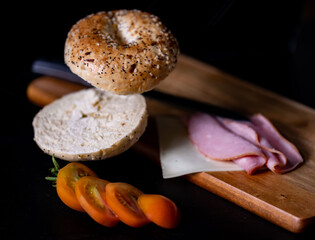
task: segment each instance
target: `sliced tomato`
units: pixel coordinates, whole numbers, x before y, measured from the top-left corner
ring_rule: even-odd
[[[71,208],[75,210],[84,212],[84,210],[77,199],[75,192],[75,184],[81,177],[86,176],[92,176],[97,177],[97,175],[90,169],[86,166],[82,164],[77,162],[73,162],[66,165],[66,166],[59,170],[56,181],[56,187],[57,193],[62,202]]]
[[[121,221],[128,225],[132,227],[141,227],[149,223],[149,221],[139,207],[137,201],[138,197],[144,194],[140,190],[133,186],[129,184],[125,183],[110,183],[106,185],[106,200],[109,206],[117,215]]]
[[[105,199],[105,187],[109,182],[105,180],[89,176],[80,178],[75,185],[75,190],[76,196],[83,209],[98,223],[107,227],[112,227],[116,225],[119,221],[119,219],[108,206]]]
[[[138,197],[138,204],[141,209],[149,220],[160,226],[164,228],[168,228],[169,229],[174,228],[178,225],[180,218],[180,213],[175,203],[171,200],[161,195],[149,194],[144,194]]]

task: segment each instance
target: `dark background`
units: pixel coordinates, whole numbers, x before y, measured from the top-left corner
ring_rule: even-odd
[[[68,31],[75,22],[88,14],[103,10],[125,9],[138,9],[150,12],[160,17],[176,36],[180,45],[181,52],[209,63],[221,69],[245,80],[262,86],[311,106],[315,107],[315,100],[312,93],[315,86],[314,81],[315,49],[314,45],[315,39],[314,27],[315,9],[314,0],[274,1],[269,0],[265,1],[216,0],[206,1],[182,1],[174,3],[164,0],[146,1],[91,1],[87,3],[78,1],[22,3],[15,6],[2,6],[3,13],[8,12],[8,16],[2,15],[4,25],[3,40],[8,41],[3,47],[5,52],[9,50],[9,54],[3,54],[3,62],[12,68],[11,82],[17,83],[21,86],[20,80],[13,80],[20,71],[29,71],[32,60],[41,57],[63,59],[63,51],[65,39]]]
[[[44,179],[51,165],[49,156],[42,153],[33,141],[32,119],[39,109],[26,100],[25,91],[28,83],[37,76],[30,71],[32,62],[38,58],[63,60],[63,50],[67,32],[76,21],[91,13],[116,9],[138,9],[152,13],[160,17],[178,39],[181,52],[213,65],[226,72],[315,108],[314,84],[315,72],[315,1],[231,1],[221,0],[201,1],[197,0],[176,2],[153,0],[144,2],[134,1],[42,1],[18,3],[14,2],[2,4],[1,29],[2,48],[1,53],[2,71],[1,80],[2,130],[0,139],[1,157],[1,239],[185,239],[211,237],[222,239],[240,238],[245,239],[308,239],[308,232],[314,236],[313,230],[297,235],[288,232],[180,178],[167,180],[162,180],[160,169],[146,158],[131,151],[108,161],[87,164],[102,177],[112,181],[123,181],[133,184],[146,192],[163,194],[173,199],[183,211],[184,220],[177,229],[169,231],[150,225],[142,229],[133,229],[121,224],[112,229],[103,228],[85,216],[66,207],[60,202],[53,188]]]

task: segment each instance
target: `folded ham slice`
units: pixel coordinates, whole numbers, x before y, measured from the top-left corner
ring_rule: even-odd
[[[271,123],[271,122],[259,113],[250,117],[250,121],[237,121],[229,119],[217,117],[202,113],[196,113],[189,118],[188,125],[188,130],[190,138],[201,153],[212,159],[224,161],[231,160],[244,169],[249,174],[253,174],[259,170],[267,168],[276,173],[284,173],[292,170],[303,161],[303,160],[296,147],[282,136]]]
[[[281,153],[286,157],[286,161],[279,159],[279,161],[273,161],[273,159],[267,162],[268,168],[275,172],[279,173],[283,173],[288,172],[296,168],[299,164],[303,162],[303,159],[297,148],[289,141],[282,136],[267,118],[260,114],[256,114],[252,116],[251,115],[250,120],[254,128],[257,132],[262,138],[261,142],[266,141],[270,146],[277,150]]]

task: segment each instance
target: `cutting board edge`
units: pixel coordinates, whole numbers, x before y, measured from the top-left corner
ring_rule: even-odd
[[[291,214],[266,202],[247,193],[217,178],[210,173],[212,172],[201,172],[184,176],[184,178],[193,183],[243,208],[273,223],[291,232],[296,233],[300,233],[306,230],[309,226],[315,222],[315,216],[306,218],[302,218]]]
[[[224,71],[209,64],[205,62],[184,54],[180,54],[178,62],[180,62],[184,63],[188,65],[193,65],[193,66],[198,68],[202,71],[208,71],[213,72],[224,77],[225,80],[236,82],[237,84],[250,90],[254,89],[259,92],[259,93],[278,100],[280,99],[284,102],[289,105],[294,105],[294,107],[303,109],[303,111],[307,111],[310,114],[315,115],[315,109],[298,101],[285,96],[258,85],[247,81],[243,79]],[[162,87],[160,90],[163,91]]]

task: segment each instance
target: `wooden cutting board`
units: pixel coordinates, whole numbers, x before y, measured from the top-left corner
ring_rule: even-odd
[[[294,233],[301,232],[315,222],[315,110],[303,105],[248,83],[225,73],[211,66],[186,56],[180,55],[176,69],[156,88],[160,91],[209,103],[247,115],[260,112],[271,120],[281,133],[297,146],[305,159],[305,163],[294,171],[283,175],[277,175],[271,172],[265,172],[250,176],[243,172],[205,172],[187,175],[186,179],[282,227]],[[83,88],[72,83],[66,83],[57,79],[44,76],[35,80],[28,85],[27,94],[30,100],[36,104],[42,106],[67,93]],[[157,142],[152,139],[152,134],[156,135],[155,128],[147,129],[146,137],[149,133],[151,138],[145,137],[133,148],[153,158],[158,159],[159,154]],[[181,115],[183,111],[152,100],[148,100],[148,109],[151,116],[164,115]]]

